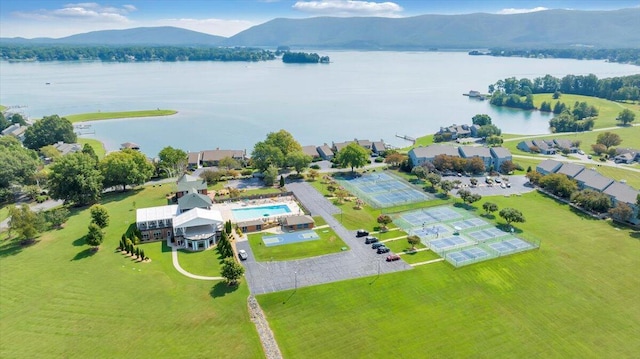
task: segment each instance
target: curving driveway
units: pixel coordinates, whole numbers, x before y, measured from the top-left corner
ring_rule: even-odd
[[[324,197],[306,182],[293,182],[286,185],[287,190],[292,191],[313,216],[322,216],[328,224],[349,247],[348,251],[299,260],[259,262],[255,260],[250,247],[248,241],[237,241],[236,247],[247,251],[249,258],[242,263],[246,269],[245,277],[253,294],[261,294],[361,277],[412,269],[408,264],[401,260],[394,262],[385,262],[386,254],[379,255],[367,245],[364,244],[364,239],[355,237],[355,232],[346,230],[332,215],[341,212],[328,199]]]

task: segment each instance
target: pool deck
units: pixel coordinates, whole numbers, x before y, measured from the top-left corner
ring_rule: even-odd
[[[260,199],[247,201],[242,201],[218,203],[213,205],[213,208],[220,211],[224,221],[231,220],[232,223],[242,222],[251,220],[262,219],[266,221],[272,221],[279,218],[295,215],[303,214],[303,212],[295,201],[293,197],[289,196],[283,196],[285,197]],[[264,206],[283,205],[283,204],[288,206],[291,211],[290,213],[273,215],[267,217],[263,216],[238,220],[235,218],[232,211],[235,209],[246,209]]]

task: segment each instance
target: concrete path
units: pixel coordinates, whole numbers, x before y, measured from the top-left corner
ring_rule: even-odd
[[[205,276],[195,275],[183,269],[180,265],[178,259],[178,253],[176,248],[172,248],[172,261],[175,268],[178,272],[190,278],[200,280],[206,280],[210,281],[217,280],[224,280],[224,278],[222,277],[211,277]]]
[[[293,182],[286,185],[287,190],[292,191],[313,216],[322,216],[327,223],[348,246],[349,250],[344,252],[297,260],[257,262],[247,241],[236,241],[236,248],[246,250],[250,258],[241,263],[246,267],[245,277],[253,295],[267,293],[326,283],[411,269],[413,268],[402,260],[393,262],[385,262],[386,254],[377,255],[370,245],[364,245],[364,239],[355,237],[355,231],[347,231],[333,215],[341,211],[306,182]]]
[[[413,267],[422,265],[434,263],[443,261],[446,259],[442,258],[437,258],[439,259],[429,260],[429,261],[414,263],[410,265],[413,266]]]

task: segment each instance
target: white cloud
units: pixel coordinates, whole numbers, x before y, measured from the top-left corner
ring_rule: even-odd
[[[179,19],[168,19],[156,20],[154,26],[173,26],[219,36],[229,37],[258,24],[250,21],[242,20],[228,20],[211,18],[209,19],[196,19],[183,18]]]
[[[128,23],[129,21],[126,15],[136,10],[135,6],[131,5],[125,5],[121,7],[103,6],[97,3],[71,3],[65,5],[61,8],[51,10],[45,9],[39,10],[32,12],[17,12],[13,13],[14,16],[25,19],[30,19],[42,21],[51,20],[58,20],[62,19],[67,20],[114,23]]]
[[[548,8],[542,7],[534,7],[536,8],[527,9],[523,9],[509,8],[503,9],[497,12],[497,14],[501,14],[505,15],[516,14],[528,13],[541,11],[548,10]]]
[[[353,0],[322,0],[320,1],[298,1],[293,5],[293,9],[304,12],[320,15],[343,16],[399,16],[399,14],[404,8],[393,2],[377,2]]]

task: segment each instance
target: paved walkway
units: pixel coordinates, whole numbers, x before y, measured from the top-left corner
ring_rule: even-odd
[[[429,261],[414,263],[410,265],[416,267],[417,266],[434,263],[440,262],[446,260],[443,258],[439,258],[437,259],[429,260]]]
[[[178,272],[190,278],[200,280],[210,280],[208,281],[217,280],[224,280],[224,278],[222,277],[212,277],[196,275],[189,272],[183,269],[180,265],[178,259],[178,253],[176,248],[172,248],[172,259],[173,265]]]
[[[294,192],[296,196],[310,212],[312,216],[322,216],[327,223],[349,247],[348,251],[299,260],[281,261],[257,262],[247,241],[240,241],[236,242],[237,249],[245,249],[250,257],[242,263],[246,269],[245,277],[253,294],[259,294],[273,292],[367,276],[371,276],[381,273],[387,273],[411,269],[412,267],[402,260],[393,262],[385,262],[386,254],[377,254],[369,245],[365,245],[363,239],[355,237],[355,231],[349,231],[343,227],[339,221],[333,217],[333,214],[341,213],[339,209],[306,182],[293,182],[286,185],[287,190]]]

